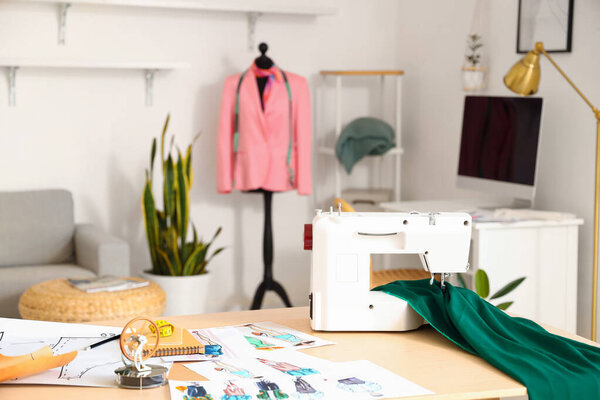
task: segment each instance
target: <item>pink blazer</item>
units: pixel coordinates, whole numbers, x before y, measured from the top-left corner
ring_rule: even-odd
[[[244,77],[240,89],[239,124],[239,139],[237,156],[234,161],[233,145],[236,90],[241,74],[237,74],[227,77],[223,89],[218,133],[217,164],[217,188],[219,193],[229,193],[234,189],[246,191],[262,188],[271,191],[286,191],[296,189],[300,195],[309,195],[312,190],[311,163],[311,147],[312,125],[309,88],[306,79],[294,73],[286,72],[292,95],[293,138],[290,165],[294,172],[294,182],[290,183],[287,159],[289,136],[289,103],[285,82],[274,80],[269,100],[262,111],[256,78],[250,70]]]

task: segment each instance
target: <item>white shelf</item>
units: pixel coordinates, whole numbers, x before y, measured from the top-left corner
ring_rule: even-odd
[[[133,62],[78,60],[61,60],[29,59],[0,58],[0,67],[6,68],[8,72],[9,90],[9,106],[15,106],[16,102],[16,73],[19,68],[38,69],[78,69],[101,70],[138,70],[142,72],[146,82],[146,105],[151,107],[153,100],[153,86],[154,76],[156,72],[161,71],[190,68],[191,64],[179,62]]]
[[[397,147],[386,152],[383,156],[393,156],[394,170],[393,188],[395,201],[401,200],[401,159],[404,152],[402,146],[402,82],[404,70],[332,70],[330,71],[320,71],[323,77],[332,76],[335,80],[335,89],[336,99],[334,104],[336,108],[335,115],[335,126],[334,133],[335,137],[330,139],[336,140],[340,137],[342,130],[342,105],[343,101],[342,84],[343,78],[357,76],[370,76],[379,78],[380,87],[379,92],[383,99],[385,76],[391,76],[395,82],[395,142]],[[371,188],[379,188],[383,187],[381,177],[385,175],[383,169],[384,162],[383,157],[373,156],[375,170],[374,179],[368,183]],[[334,159],[335,167],[333,168],[334,174],[334,197],[341,197],[342,191],[342,166]],[[335,156],[335,150],[333,146],[319,145],[317,148],[318,153],[330,157]]]
[[[226,12],[241,13],[247,14],[248,28],[248,49],[255,48],[254,37],[256,23],[259,17],[264,14],[283,15],[295,15],[313,17],[325,15],[332,15],[338,13],[336,8],[317,5],[305,5],[299,0],[297,5],[289,5],[282,1],[273,0],[269,3],[258,4],[248,0],[157,0],[20,0],[20,2],[56,4],[58,8],[59,22],[58,43],[64,45],[66,40],[66,30],[68,10],[72,7],[82,5],[143,8],[168,9],[191,11]]]
[[[318,148],[319,153],[324,155],[335,156],[335,148],[323,146]],[[393,148],[380,156],[393,155],[402,155],[404,152],[402,148]],[[368,156],[371,157],[378,157],[376,156]]]
[[[20,0],[23,2],[44,3],[80,5],[122,6],[131,7],[170,9],[227,12],[237,12],[244,13],[253,12],[267,14],[281,14],[315,16],[326,15],[331,15],[337,12],[336,8],[317,5],[286,5],[284,1],[272,2],[269,4],[255,4],[251,1],[199,0],[66,0],[62,1],[58,0]]]
[[[56,60],[34,59],[0,58],[0,67],[36,68],[67,69],[101,69],[124,70],[163,70],[186,69],[191,68],[191,64],[182,62],[151,62],[137,61],[133,62],[82,60]]]

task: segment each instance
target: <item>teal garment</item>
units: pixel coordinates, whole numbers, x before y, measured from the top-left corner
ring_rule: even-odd
[[[490,364],[509,375],[526,386],[531,400],[600,399],[600,348],[585,344],[559,336],[550,333],[537,324],[527,319],[510,316],[489,303],[470,290],[453,286],[447,283],[445,291],[441,289],[438,281],[431,285],[429,279],[413,281],[396,281],[373,289],[398,297],[404,300],[439,332],[463,349],[486,360]]]
[[[392,127],[384,121],[375,118],[363,117],[354,120],[343,129],[336,144],[336,156],[345,169],[350,174],[354,165],[364,157],[368,155],[382,155],[395,146],[394,139],[394,131]]]

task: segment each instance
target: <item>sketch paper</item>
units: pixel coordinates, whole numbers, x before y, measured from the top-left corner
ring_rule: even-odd
[[[213,382],[225,382],[231,380],[242,380],[255,381],[262,380],[278,382],[289,389],[294,388],[293,381],[295,377],[319,376],[322,383],[323,379],[322,371],[329,371],[334,368],[335,363],[294,351],[288,350],[271,354],[264,358],[246,357],[229,358],[224,356],[216,360],[182,364],[186,367]]]
[[[235,380],[218,382],[198,381],[179,381],[169,380],[169,387],[172,400],[189,400],[193,399],[212,400],[249,400],[254,399],[267,400],[288,399],[293,392],[293,386],[291,382],[285,381],[276,381],[269,379],[253,379],[251,380]]]
[[[241,356],[245,354],[256,355],[286,349],[292,349],[296,350],[334,344],[334,343],[296,330],[288,327],[271,322],[256,322],[251,323],[221,328],[214,328],[210,329],[211,334],[219,338],[223,343],[234,355]],[[231,328],[235,331],[235,335],[231,332]]]
[[[326,391],[331,394],[332,398],[358,399],[387,398],[397,398],[433,394],[433,392],[367,360],[362,360],[339,363],[334,363],[334,368],[324,373],[327,384]]]
[[[23,320],[4,318],[0,318],[0,354],[10,356],[23,355],[37,350],[44,346],[49,345],[55,355],[67,353],[74,350],[80,350],[107,337],[122,333],[122,328],[101,326]],[[122,365],[119,342],[115,340],[88,351],[80,351],[73,361],[61,367],[51,369],[32,375],[7,381],[3,383],[22,384],[42,384],[109,387],[116,386],[114,370]],[[160,359],[154,362],[163,364]]]
[[[216,344],[221,346],[223,355],[233,357],[240,354],[247,345],[244,339],[234,327],[221,327],[219,328],[211,328],[190,330],[190,332],[204,344],[209,345]],[[213,358],[215,357],[207,357],[207,359]]]
[[[275,371],[254,359],[249,357],[243,358],[232,358],[224,356],[217,359],[208,361],[192,363],[187,363],[183,365],[211,381],[224,381],[242,379],[250,379],[261,378],[276,375]]]
[[[282,350],[284,351],[272,352],[265,354],[261,354],[256,360],[275,371],[275,376],[295,377],[300,376],[319,375],[323,375],[335,368],[336,364],[330,361],[315,357],[299,352],[291,350]]]

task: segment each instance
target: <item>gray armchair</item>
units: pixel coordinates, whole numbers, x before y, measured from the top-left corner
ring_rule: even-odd
[[[0,192],[0,317],[19,317],[18,310],[19,297],[29,286],[42,281],[58,278],[90,277],[97,275],[106,275],[127,276],[129,272],[129,246],[125,241],[110,235],[90,224],[74,224],[73,201],[71,193],[65,190],[39,190],[41,191]]]

